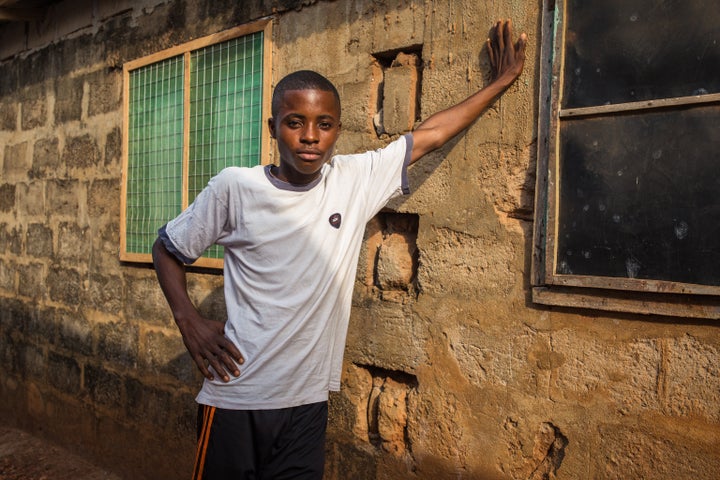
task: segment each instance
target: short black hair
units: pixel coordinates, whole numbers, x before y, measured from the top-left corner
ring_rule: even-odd
[[[273,91],[271,107],[271,114],[274,118],[279,110],[285,92],[292,90],[318,90],[331,92],[335,98],[340,113],[340,98],[336,87],[324,76],[314,71],[306,70],[301,70],[289,74],[280,80]]]

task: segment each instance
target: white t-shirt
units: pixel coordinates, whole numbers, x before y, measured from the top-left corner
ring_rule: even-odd
[[[358,257],[366,224],[394,196],[409,192],[406,174],[412,148],[412,135],[406,135],[382,149],[361,154],[336,156],[322,168],[320,178],[306,186],[290,185],[271,177],[268,165],[249,168],[229,167],[218,173],[186,210],[160,230],[160,235],[169,250],[185,263],[192,263],[214,242],[224,247],[224,288],[228,317],[224,333],[239,349],[245,359],[240,376],[225,383],[218,379],[205,381],[196,401],[200,403],[228,409],[270,409],[290,407],[327,400],[329,390],[339,390],[343,355]]]

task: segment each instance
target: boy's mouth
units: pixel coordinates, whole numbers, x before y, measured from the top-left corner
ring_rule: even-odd
[[[308,161],[315,161],[321,158],[322,154],[320,151],[314,150],[302,150],[304,151],[299,151],[297,152],[297,156],[303,160]]]

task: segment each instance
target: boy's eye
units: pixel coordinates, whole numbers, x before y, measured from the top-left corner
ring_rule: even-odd
[[[298,128],[302,126],[302,123],[298,120],[289,120],[287,123],[287,125],[291,128]]]

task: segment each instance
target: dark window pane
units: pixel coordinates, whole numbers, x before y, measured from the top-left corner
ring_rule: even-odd
[[[720,9],[715,1],[701,0],[605,0],[601,1],[569,0],[567,6],[563,107],[568,108],[592,106],[720,92]]]
[[[662,280],[708,285],[720,285],[720,106],[707,106],[685,109],[567,121],[561,124],[559,217],[557,240],[557,273]]]

